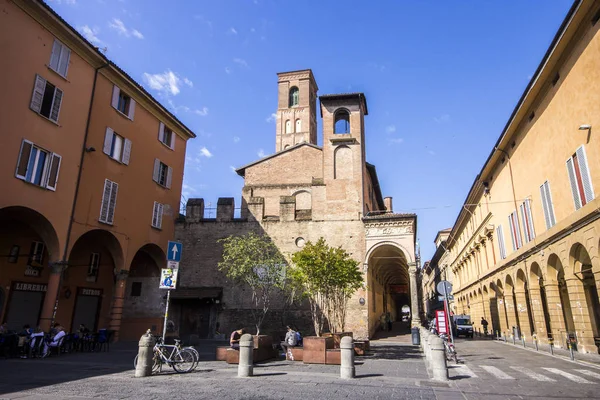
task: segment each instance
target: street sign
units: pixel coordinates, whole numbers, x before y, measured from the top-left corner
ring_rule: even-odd
[[[447,281],[443,280],[438,283],[436,287],[439,294],[444,295],[449,294],[452,292],[452,288],[453,288],[451,283]]]
[[[440,301],[444,301],[445,299],[446,298],[442,295],[443,296],[438,296],[438,300]],[[454,296],[452,295],[448,295],[447,298],[447,300],[454,300]]]
[[[437,332],[440,334],[447,334],[448,332],[448,328],[445,311],[438,310],[437,312],[436,310],[436,324]]]
[[[177,281],[178,269],[163,268],[161,271],[161,275],[159,287],[161,289],[175,289]]]
[[[170,241],[168,242],[167,251],[167,260],[169,261],[173,261],[180,262],[181,258],[182,248],[182,244],[179,242]]]
[[[173,261],[168,261],[167,264],[167,268],[170,269],[178,269],[179,267],[179,262]]]

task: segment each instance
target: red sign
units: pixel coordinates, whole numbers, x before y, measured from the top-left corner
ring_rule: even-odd
[[[408,294],[409,290],[408,285],[397,284],[395,285],[389,285],[390,291],[393,293],[404,294]]]
[[[437,332],[440,334],[448,334],[448,327],[446,315],[445,311],[438,310],[437,312],[436,310],[436,324]]]

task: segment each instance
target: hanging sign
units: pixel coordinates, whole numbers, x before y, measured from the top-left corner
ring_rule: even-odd
[[[161,275],[159,287],[161,289],[175,289],[176,287],[177,277],[178,273],[178,269],[164,268],[161,271]]]

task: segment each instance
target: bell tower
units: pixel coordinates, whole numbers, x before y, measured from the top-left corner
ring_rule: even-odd
[[[276,152],[279,152],[291,146],[304,142],[317,145],[316,101],[318,88],[312,72],[310,69],[278,73],[278,107],[276,115]]]

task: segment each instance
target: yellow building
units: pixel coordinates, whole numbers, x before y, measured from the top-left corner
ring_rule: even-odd
[[[481,329],[480,320],[484,316],[494,331],[511,335],[515,326],[529,341],[534,332],[542,344],[552,338],[558,348],[577,342],[577,351],[597,353],[600,345],[600,261],[599,257],[600,223],[600,199],[596,198],[596,190],[600,190],[600,25],[600,1],[585,0],[574,3],[532,79],[518,103],[471,189],[447,241],[448,263],[453,275],[456,312],[470,314],[477,329]]]

